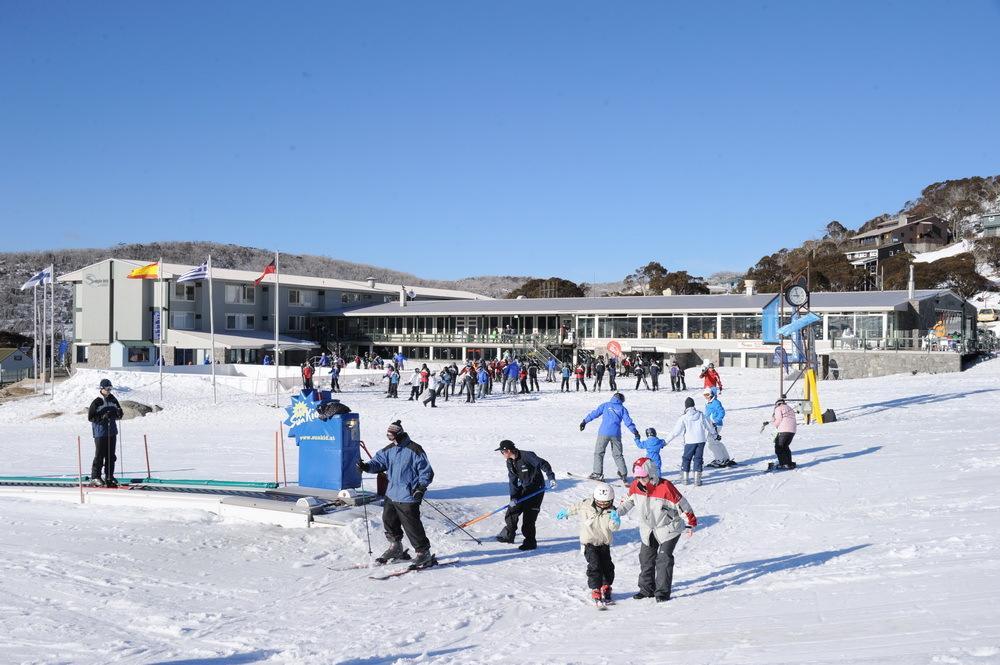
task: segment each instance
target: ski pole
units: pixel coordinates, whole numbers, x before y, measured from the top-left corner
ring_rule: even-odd
[[[451,533],[459,529],[461,530],[480,545],[482,545],[482,541],[481,541],[463,528],[463,526],[458,524],[451,518],[432,503],[424,499],[424,502],[438,512],[450,522],[455,525],[455,528],[445,532],[447,533]]]
[[[492,511],[469,520],[457,526],[459,528],[469,526],[485,519],[505,510],[510,507],[509,501],[508,503]],[[516,505],[532,497],[544,492],[546,488],[542,488],[523,497],[517,500],[514,505]],[[456,530],[455,528],[445,532],[450,533]]]
[[[363,482],[363,473],[359,473],[360,481],[360,487],[362,494],[365,528],[368,547],[368,554],[370,558],[372,554],[370,533],[368,520],[367,501],[364,495]]]

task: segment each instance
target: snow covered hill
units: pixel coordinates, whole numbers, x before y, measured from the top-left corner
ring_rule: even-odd
[[[483,544],[447,531],[445,519],[425,505],[423,516],[436,553],[461,560],[459,565],[374,582],[365,570],[335,570],[368,559],[363,513],[357,509],[348,529],[291,530],[223,520],[207,513],[58,503],[0,497],[0,663],[546,663],[616,663],[654,661],[687,664],[865,663],[869,664],[1000,663],[1000,437],[994,424],[1000,388],[1000,363],[993,360],[962,374],[901,376],[821,383],[823,405],[837,410],[839,423],[801,427],[793,445],[799,469],[770,476],[761,471],[773,454],[768,435],[758,433],[778,389],[773,370],[725,370],[726,442],[741,466],[707,473],[704,487],[681,487],[699,516],[700,528],[678,546],[673,599],[664,604],[632,600],[638,569],[637,525],[626,518],[613,548],[618,605],[599,613],[586,603],[585,569],[574,523],[554,520],[558,509],[589,494],[592,484],[567,478],[565,471],[588,472],[597,427],[578,432],[579,419],[609,394],[559,394],[551,383],[538,395],[495,397],[475,406],[451,401],[434,410],[358,386],[343,399],[362,415],[363,438],[378,445],[388,422],[400,417],[413,438],[425,447],[437,474],[427,499],[456,520],[478,515],[507,502],[506,473],[496,443],[506,437],[550,460],[559,475],[559,488],[546,497],[539,523],[540,549],[526,553],[491,539],[503,524],[499,515],[472,528]],[[212,406],[206,378],[169,376],[161,403],[154,374],[113,374],[121,397],[164,406],[163,412],[123,423],[124,461],[130,471],[141,468],[141,436],[148,434],[153,468],[158,476],[266,480],[272,475],[273,433],[280,415],[266,400],[224,388],[222,406]],[[95,394],[94,373],[81,372],[50,399],[35,397],[0,405],[0,475],[75,473],[77,436],[90,433],[81,410]],[[668,431],[686,395],[624,390],[636,425]],[[369,513],[373,550],[384,547],[378,510]],[[677,468],[679,443],[664,450],[665,467]],[[626,458],[640,455],[628,440]]]

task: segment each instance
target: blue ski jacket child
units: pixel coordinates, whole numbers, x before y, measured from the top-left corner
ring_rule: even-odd
[[[415,503],[413,493],[417,487],[427,488],[433,482],[434,472],[422,447],[406,436],[403,440],[382,449],[367,464],[366,471],[375,474],[386,470],[388,478],[388,487],[386,496],[394,502],[403,503]]]
[[[623,423],[631,431],[634,436],[639,437],[638,431],[622,402],[616,394],[607,402],[603,404],[586,416],[583,421],[584,425],[601,416],[602,420],[598,433],[601,436],[607,436],[621,438],[621,427]]]
[[[662,475],[662,465],[660,451],[666,446],[666,442],[662,439],[657,437],[651,437],[647,439],[635,441],[637,447],[645,451],[645,456],[649,458],[657,467]]]
[[[549,358],[547,362],[546,361],[546,366],[548,370],[555,370],[558,364],[555,358]]]
[[[706,403],[704,412],[716,427],[722,427],[726,412],[724,408],[717,396],[714,399]]]
[[[561,372],[561,377],[568,380],[572,375],[572,369],[567,365],[563,365]]]

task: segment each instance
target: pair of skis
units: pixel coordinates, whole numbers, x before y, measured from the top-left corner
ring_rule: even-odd
[[[459,560],[455,558],[451,559],[437,560],[436,556],[432,556],[431,561],[423,566],[416,566],[407,559],[398,558],[376,565],[380,567],[389,567],[389,572],[369,574],[369,579],[378,580],[385,580],[401,576],[407,573],[456,564]],[[371,563],[359,563],[339,568],[328,567],[331,571],[340,572],[367,569],[371,568]]]

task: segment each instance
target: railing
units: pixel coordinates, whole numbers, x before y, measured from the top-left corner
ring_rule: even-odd
[[[558,345],[570,341],[560,342],[558,334],[531,334],[485,333],[457,333],[355,333],[350,336],[352,341],[363,342],[408,344],[412,343],[429,344],[439,343],[446,344],[505,344],[514,346],[547,345]]]
[[[932,353],[939,352],[961,353],[965,354],[988,350],[981,345],[968,340],[953,339],[948,337],[939,337],[932,335],[899,334],[894,336],[884,337],[839,337],[831,340],[831,350],[860,351],[899,351]]]

